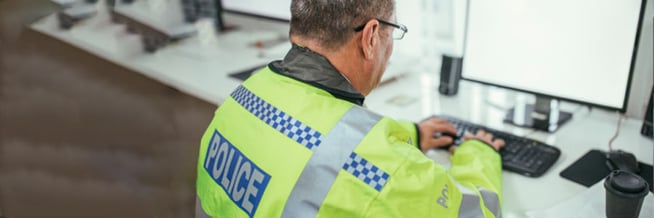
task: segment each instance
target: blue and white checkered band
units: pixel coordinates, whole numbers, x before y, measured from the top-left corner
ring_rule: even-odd
[[[282,111],[266,102],[251,92],[243,86],[239,86],[231,95],[238,103],[255,116],[291,139],[301,144],[309,149],[313,150],[321,144],[322,140],[322,134],[318,132]]]
[[[390,176],[385,172],[355,153],[353,151],[343,166],[343,169],[350,173],[362,181],[378,191],[382,189],[388,180]]]

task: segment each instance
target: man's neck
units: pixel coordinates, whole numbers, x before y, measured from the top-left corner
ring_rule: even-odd
[[[291,49],[281,61],[275,61],[268,65],[273,72],[295,79],[313,86],[317,88],[325,90],[335,97],[362,106],[365,97],[356,90],[346,78],[331,64],[327,58],[313,51],[308,48],[297,45],[293,45]]]
[[[309,49],[325,57],[348,81],[356,90],[364,96],[367,96],[370,92],[366,85],[365,75],[361,75],[364,71],[363,66],[359,60],[362,60],[361,54],[357,53],[358,50],[352,49],[346,49],[357,45],[351,45],[352,41],[338,49],[334,50],[325,48],[318,43],[312,40],[305,40],[298,37],[290,37],[293,43]]]

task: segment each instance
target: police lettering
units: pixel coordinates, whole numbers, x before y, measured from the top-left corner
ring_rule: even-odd
[[[445,185],[441,192],[441,196],[439,198],[438,196],[437,202],[438,204],[445,208],[449,208],[447,206],[448,194],[447,196],[448,190],[448,186],[446,183]]]
[[[216,184],[222,188],[234,203],[238,206],[251,217],[255,214],[256,210],[271,177],[265,172],[251,161],[217,131],[215,131],[208,146],[204,163],[204,167]]]

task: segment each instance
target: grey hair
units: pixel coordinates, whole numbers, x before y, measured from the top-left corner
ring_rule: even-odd
[[[324,47],[328,49],[335,49],[339,48],[346,43],[348,39],[355,33],[354,28],[363,24],[368,20],[377,18],[388,19],[392,14],[394,10],[394,0],[292,0],[291,7],[290,36],[299,36],[317,41]]]

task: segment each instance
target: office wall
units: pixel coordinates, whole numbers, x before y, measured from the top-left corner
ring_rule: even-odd
[[[393,56],[404,55],[415,57],[424,56],[426,51],[422,46],[426,44],[424,36],[426,29],[422,28],[424,21],[428,20],[423,17],[425,13],[423,11],[421,1],[400,1],[396,3],[396,22],[407,26],[408,30],[403,39],[394,42],[394,49]]]
[[[441,53],[452,53],[462,49],[462,46],[455,46],[461,44],[463,37],[463,26],[459,23],[463,21],[456,18],[462,18],[465,12],[465,1],[455,0],[421,0],[417,1],[396,1],[396,12],[397,22],[408,26],[408,31],[403,40],[395,41],[394,52],[394,56],[399,56],[415,58],[425,58],[425,63],[434,63],[434,60],[440,60]],[[435,70],[440,66],[434,66]]]

